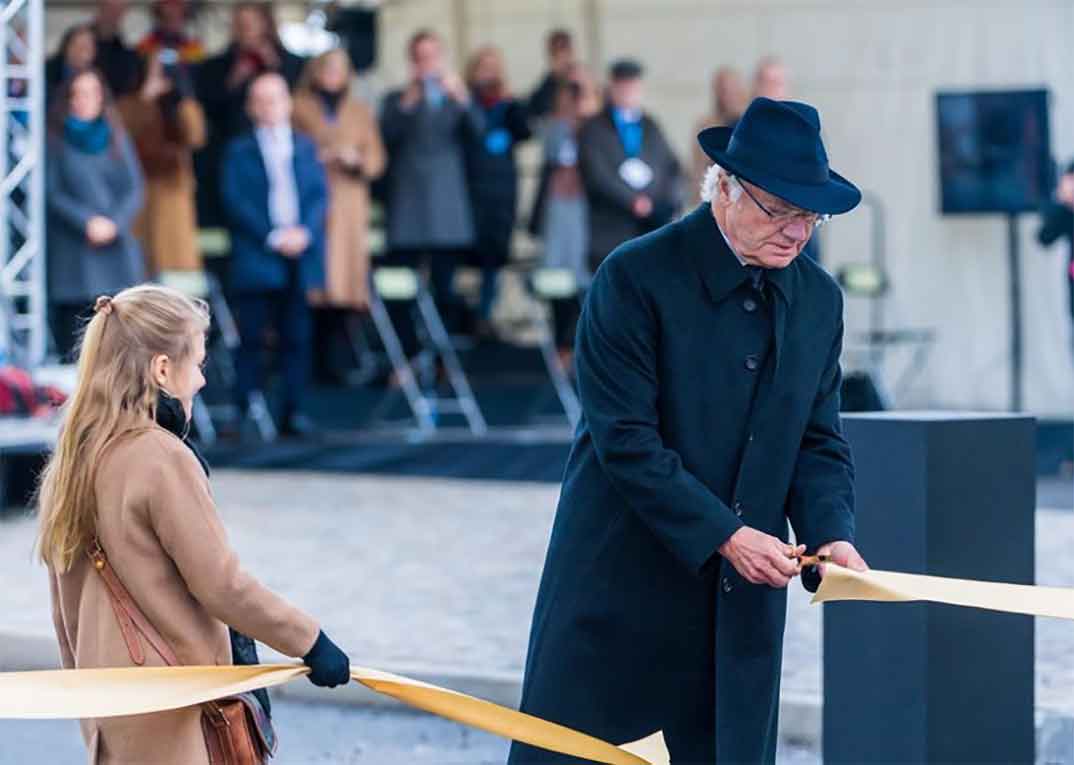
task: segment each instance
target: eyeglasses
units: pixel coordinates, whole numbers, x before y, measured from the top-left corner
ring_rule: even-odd
[[[816,213],[796,208],[784,212],[774,213],[765,207],[753,192],[751,192],[745,182],[735,176],[730,176],[756,205],[762,211],[775,223],[783,227],[795,220],[801,220],[808,228],[819,228],[831,219],[831,215]]]

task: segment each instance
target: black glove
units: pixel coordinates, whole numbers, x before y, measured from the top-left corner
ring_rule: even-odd
[[[328,638],[322,630],[312,648],[303,658],[304,663],[312,670],[309,676],[310,681],[315,685],[321,687],[334,687],[348,683],[350,679],[350,661],[346,654]]]

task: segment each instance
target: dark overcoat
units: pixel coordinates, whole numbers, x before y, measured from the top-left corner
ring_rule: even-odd
[[[716,551],[743,523],[787,541],[789,519],[799,540],[813,549],[826,542],[853,538],[852,461],[839,419],[842,298],[836,283],[815,263],[801,256],[784,270],[768,271],[764,293],[758,293],[721,235],[707,203],[684,218],[618,248],[596,273],[579,324],[576,352],[578,382],[584,412],[568,462],[533,620],[521,709],[620,744],[663,729],[674,764],[774,762],[787,590],[747,583]],[[551,754],[515,744],[510,763],[567,762]]]
[[[237,293],[282,290],[287,287],[289,278],[288,257],[271,249],[266,242],[273,229],[269,204],[270,185],[266,166],[255,134],[251,132],[233,140],[226,148],[221,168],[221,198],[228,223],[231,241],[230,289]],[[325,281],[325,236],[328,196],[326,176],[313,140],[296,130],[293,134],[293,166],[299,206],[299,223],[310,233],[310,245],[299,258],[298,272],[304,290],[323,288]]]
[[[484,116],[474,103],[463,105],[446,95],[436,109],[423,101],[408,110],[402,107],[403,91],[396,90],[385,97],[380,118],[381,130],[388,157],[385,185],[386,236],[389,250],[410,250],[465,249],[472,246],[475,239],[473,215],[466,175],[465,144],[484,133]]]
[[[618,245],[653,230],[668,222],[681,205],[683,179],[680,165],[658,124],[647,113],[642,116],[642,146],[639,156],[653,171],[652,181],[643,189],[634,189],[620,176],[619,168],[627,157],[610,110],[606,110],[583,123],[578,138],[579,163],[589,207],[590,237],[590,267],[595,270],[603,259]],[[649,195],[653,204],[653,213],[648,219],[639,219],[632,211],[633,200],[640,194]]]
[[[485,116],[483,133],[467,141],[466,166],[474,220],[476,242],[471,259],[474,265],[487,268],[502,268],[510,258],[510,246],[515,224],[519,181],[516,150],[520,143],[530,138],[532,134],[525,105],[519,100],[505,99],[490,107],[480,107]]]

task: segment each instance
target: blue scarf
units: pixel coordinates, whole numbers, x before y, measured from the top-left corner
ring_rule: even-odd
[[[643,126],[639,112],[637,118],[629,122],[621,109],[612,108],[612,117],[625,153],[628,158],[635,158],[641,153],[643,142]]]
[[[69,115],[64,122],[64,134],[66,141],[76,149],[84,153],[93,154],[99,154],[107,148],[111,140],[111,129],[107,121],[102,116],[88,122]]]

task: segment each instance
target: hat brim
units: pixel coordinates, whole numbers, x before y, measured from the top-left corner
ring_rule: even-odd
[[[861,192],[851,181],[829,169],[829,182],[821,184],[799,184],[779,178],[764,169],[750,167],[737,161],[726,153],[733,129],[728,127],[710,127],[699,133],[698,140],[705,154],[723,169],[796,206],[815,213],[835,215],[849,212],[861,202]]]

